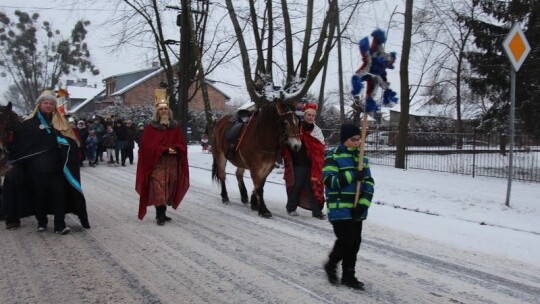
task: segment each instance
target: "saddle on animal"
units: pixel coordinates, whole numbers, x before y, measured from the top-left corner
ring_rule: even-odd
[[[229,120],[230,124],[226,132],[225,137],[226,140],[229,141],[229,145],[227,153],[228,154],[232,153],[236,148],[239,143],[240,136],[244,127],[248,123],[249,119],[252,114],[252,112],[246,109],[241,109],[236,112]]]

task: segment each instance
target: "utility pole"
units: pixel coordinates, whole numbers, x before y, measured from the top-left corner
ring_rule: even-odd
[[[188,110],[189,88],[191,80],[190,78],[192,74],[190,70],[191,66],[190,62],[191,62],[190,56],[191,50],[191,31],[188,17],[191,12],[190,6],[191,4],[191,0],[181,0],[180,35],[180,51],[178,92],[179,92],[177,107],[177,111],[184,135],[187,135],[188,121]]]

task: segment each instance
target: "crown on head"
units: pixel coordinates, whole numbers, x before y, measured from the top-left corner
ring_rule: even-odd
[[[169,103],[166,89],[155,89],[155,107],[158,108],[164,107],[168,108],[169,107]]]

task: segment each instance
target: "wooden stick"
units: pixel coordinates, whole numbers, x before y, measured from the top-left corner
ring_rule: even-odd
[[[368,115],[364,108],[362,121],[361,138],[359,157],[358,170],[361,171],[363,170],[363,160],[365,152],[365,141],[367,132],[368,124]],[[358,201],[360,195],[361,181],[357,181],[355,196],[354,204],[354,208],[356,208]]]

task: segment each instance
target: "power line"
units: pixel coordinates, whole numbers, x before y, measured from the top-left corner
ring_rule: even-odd
[[[71,9],[67,8],[51,7],[30,7],[10,6],[0,5],[0,8],[21,9],[42,10],[47,10],[68,11],[75,11],[73,10],[80,11],[128,11],[130,10],[124,10],[120,9],[116,10],[110,9],[103,9],[83,8]]]

